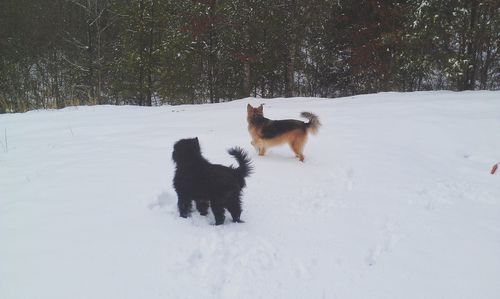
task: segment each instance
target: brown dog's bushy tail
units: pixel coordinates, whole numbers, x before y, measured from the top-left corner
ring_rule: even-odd
[[[239,167],[234,169],[238,175],[241,187],[245,187],[246,183],[245,182],[245,177],[248,177],[252,172],[253,168],[251,164],[251,160],[248,156],[248,155],[244,150],[239,147],[234,147],[230,149],[229,148],[228,153],[231,155],[238,161]]]
[[[306,123],[307,129],[311,131],[312,134],[316,134],[321,124],[318,117],[314,114],[309,112],[303,112],[302,111],[301,116],[309,120],[309,121],[310,122]]]

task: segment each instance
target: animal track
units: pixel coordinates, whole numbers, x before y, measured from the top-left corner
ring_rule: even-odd
[[[390,251],[399,239],[398,235],[396,231],[398,226],[395,222],[391,220],[387,220],[380,230],[380,240],[374,247],[370,248],[368,254],[365,259],[365,263],[369,266],[374,266],[378,261],[381,256],[390,252]]]

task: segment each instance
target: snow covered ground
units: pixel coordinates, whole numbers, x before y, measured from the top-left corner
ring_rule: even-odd
[[[246,99],[223,104],[152,107],[76,107],[55,111],[34,111],[23,114],[0,115],[0,299],[133,298],[500,298],[500,173],[490,175],[491,166],[500,160],[500,92],[419,92],[415,93],[385,93],[337,99]],[[195,214],[189,220],[178,217],[172,181],[174,170],[171,155],[173,143],[180,138],[199,136],[204,156],[211,162],[228,165],[236,162],[225,150],[237,144],[250,152],[255,168],[244,194],[243,224],[232,224],[228,216],[225,225],[215,227],[213,216],[203,217]],[[310,137],[305,149],[306,163],[299,163],[286,146],[271,149],[267,156],[259,157],[252,148],[246,126],[246,104],[265,104],[265,115],[271,119],[298,118],[301,111],[316,112],[323,124],[318,135]]]

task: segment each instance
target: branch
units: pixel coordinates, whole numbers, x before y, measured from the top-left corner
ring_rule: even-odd
[[[103,13],[106,9],[107,8],[103,8],[99,14],[89,25],[90,26],[91,26],[101,17]]]
[[[87,72],[89,71],[89,69],[72,62],[68,59],[67,59],[65,55],[62,55],[63,60],[64,60],[70,64],[71,65],[82,71]]]
[[[82,4],[77,1],[73,0],[66,0],[66,1],[74,4],[82,8],[86,11],[88,12],[89,10],[89,8]]]
[[[64,38],[64,40],[71,44],[72,44],[81,49],[85,49],[88,47],[79,41],[79,40],[72,36],[71,35],[68,31],[64,31],[64,32],[68,37],[69,38]]]

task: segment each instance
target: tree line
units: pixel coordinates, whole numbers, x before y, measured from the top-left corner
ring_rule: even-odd
[[[335,97],[384,91],[500,89],[500,0],[357,0],[78,0],[0,0],[0,113],[24,111],[41,108],[60,108],[71,105],[110,104],[150,105],[217,102],[252,96],[259,97],[289,97],[296,96]]]

